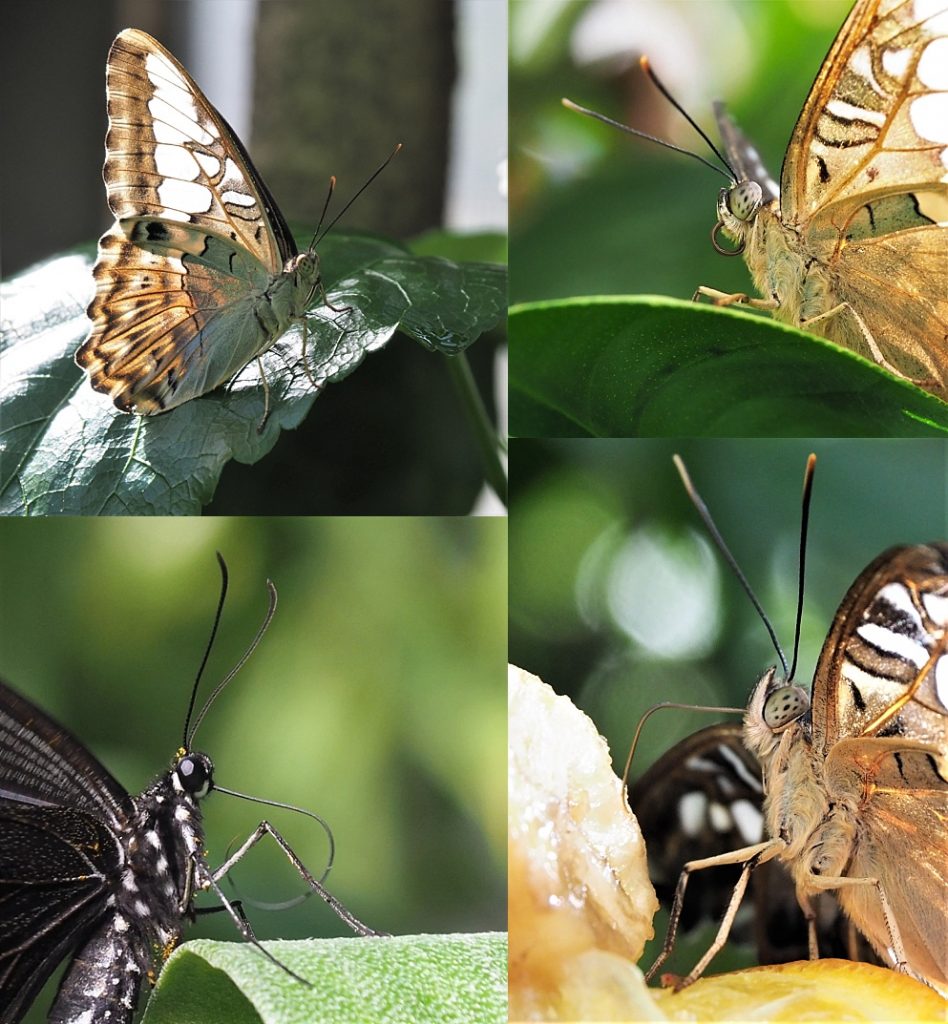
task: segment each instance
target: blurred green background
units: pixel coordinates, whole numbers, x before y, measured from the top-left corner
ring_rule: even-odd
[[[760,672],[777,661],[763,625],[711,543],[672,466],[671,455],[679,451],[723,535],[769,615],[789,660],[796,603],[801,487],[807,453],[818,454],[810,524],[803,628],[797,680],[807,686],[839,601],[864,567],[890,545],[948,539],[948,441],[806,439],[722,441],[638,440],[514,441],[511,448],[510,589],[510,661],[536,674],[587,712],[609,743],[617,773],[621,773],[640,714],[659,700],[743,707]],[[700,728],[732,717],[668,710],[648,720],[631,772],[637,778],[671,745]],[[683,944],[680,958],[666,969],[687,971],[696,959]],[[729,965],[719,957],[713,970]]]
[[[231,589],[202,690],[206,695],[243,653],[266,612],[268,576],[280,592],[276,616],[260,647],[214,705],[197,735],[196,747],[211,754],[221,786],[306,807],[327,819],[336,835],[336,862],[326,884],[363,922],[394,933],[473,931],[506,928],[506,784],[505,779],[506,521],[494,518],[367,518],[89,520],[85,519],[0,520],[0,675],[76,733],[123,785],[135,794],[168,765],[180,739],[189,691],[206,642],[219,589],[215,549],[228,561]],[[265,817],[273,822],[317,876],[325,863],[326,841],[317,825],[301,816],[213,794],[203,804],[211,864],[216,864]],[[242,897],[273,902],[295,897],[305,888],[274,844],[264,840],[233,873]],[[346,927],[315,897],[289,912],[247,910],[259,938],[348,935]],[[202,917],[185,935],[239,938],[225,913]],[[32,1020],[44,1020],[49,998],[40,996]]]
[[[656,293],[689,300],[700,283],[726,290],[748,290],[752,285],[742,259],[724,259],[709,244],[718,192],[726,180],[694,161],[565,109],[559,104],[562,96],[713,160],[705,144],[641,73],[638,57],[647,54],[656,73],[717,145],[719,139],[711,110],[712,100],[723,99],[761,153],[772,176],[777,180],[786,145],[820,64],[852,3],[848,0],[510,0],[510,291],[511,303],[575,295]]]

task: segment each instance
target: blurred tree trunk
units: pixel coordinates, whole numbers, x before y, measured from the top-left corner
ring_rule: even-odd
[[[400,141],[405,148],[347,214],[340,230],[364,229],[401,239],[441,224],[448,153],[450,103],[456,68],[453,44],[454,4],[443,0],[348,0],[344,3],[309,4],[273,2],[259,4],[257,38],[252,153],[287,217],[316,225],[330,174],[338,176],[337,204],[351,196]]]
[[[316,4],[269,1],[258,6],[254,111],[250,151],[290,224],[315,229],[331,173],[337,175],[337,211],[400,142],[405,148],[340,222],[339,231],[364,230],[402,240],[441,224],[449,155],[451,100],[456,68],[454,42],[455,4],[449,0],[351,0]],[[269,457],[250,469],[231,462],[208,512],[261,514],[352,513],[401,514],[463,514],[469,510],[481,486],[482,473],[471,430],[449,380],[444,358],[397,334],[382,351],[370,355],[352,376],[326,388],[299,429],[284,434]],[[486,338],[476,344],[469,356],[488,405],[494,345]]]

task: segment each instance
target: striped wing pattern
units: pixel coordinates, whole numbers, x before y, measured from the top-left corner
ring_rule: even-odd
[[[834,280],[837,299],[853,307],[888,364],[903,374],[924,384],[943,398],[948,397],[948,293],[943,284],[948,254],[948,83],[943,70],[948,62],[948,7],[943,0],[866,0],[857,4],[840,33],[816,81],[789,146],[782,173],[781,212],[785,225],[801,228],[808,248],[823,255]],[[827,322],[827,337],[850,347],[861,347],[857,330],[843,317]]]
[[[107,393],[120,411],[151,414],[173,408],[222,384],[272,344],[304,310],[316,288],[318,272],[314,253],[299,254],[284,219],[239,140],[176,59],[145,32],[128,28],[114,40],[107,62],[108,129],[104,173],[109,204],[116,221],[100,241],[95,269],[96,293],[88,310],[93,328],[75,357],[96,390]]]

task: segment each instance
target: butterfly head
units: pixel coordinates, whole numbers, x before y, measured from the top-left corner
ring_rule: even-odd
[[[777,745],[780,735],[796,723],[808,713],[810,706],[809,694],[801,687],[791,683],[778,673],[776,667],[771,667],[759,679],[752,693],[744,719],[745,740],[748,746],[760,756],[767,756]]]
[[[171,773],[173,786],[177,792],[187,794],[196,800],[204,798],[214,788],[213,775],[214,767],[210,757],[202,753],[179,750]]]
[[[304,297],[299,313],[303,311],[309,304],[316,292],[319,285],[320,275],[319,260],[315,249],[311,249],[304,252],[296,254],[287,259],[284,265],[284,274],[288,275],[287,280],[293,282],[293,292]]]
[[[736,255],[743,251],[750,228],[763,202],[763,191],[757,182],[749,180],[735,182],[719,191],[717,206],[718,221],[712,234],[712,242],[717,251],[725,255]],[[729,238],[739,242],[739,249],[724,249],[717,241],[717,232],[722,229]]]

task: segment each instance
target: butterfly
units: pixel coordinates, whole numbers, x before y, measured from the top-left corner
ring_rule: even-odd
[[[948,882],[948,542],[888,549],[863,570],[844,597],[822,648],[810,694],[771,668],[762,675],[751,693],[740,734],[750,758],[736,752],[736,729],[727,726],[703,731],[666,753],[653,793],[640,783],[634,796],[657,831],[664,828],[663,847],[670,848],[675,830],[698,847],[679,877],[664,949],[647,975],[651,978],[669,954],[683,909],[687,884],[693,872],[720,864],[740,869],[717,939],[679,986],[697,979],[725,941],[753,869],[777,860],[789,875],[808,926],[807,945],[811,959],[820,955],[816,901],[829,891],[881,959],[943,991],[948,990],[948,917],[943,900]],[[711,521],[681,462],[677,462],[687,489],[706,523]],[[715,853],[714,829],[736,844],[727,854]],[[813,457],[806,478],[804,504],[808,506]],[[684,782],[681,792],[672,792],[673,772]],[[722,540],[721,550],[736,567]]]
[[[316,245],[301,254],[280,210],[237,136],[172,54],[145,32],[127,28],[114,39],[107,60],[107,99],[109,122],[103,175],[114,223],[100,240],[94,274],[96,293],[87,311],[93,327],[75,357],[96,390],[108,394],[121,412],[151,415],[170,410],[217,388],[272,346],[291,325],[300,321],[321,284]],[[266,378],[259,367],[268,402]]]
[[[265,821],[217,871],[208,867],[200,803],[212,790],[240,796],[215,784],[213,763],[208,755],[193,749],[193,736],[215,698],[237,670],[216,687],[200,712],[192,718],[200,673],[195,683],[180,746],[167,770],[137,797],[129,794],[79,740],[31,702],[0,680],[0,1022],[19,1022],[61,960],[70,959],[48,1018],[52,1022],[90,1022],[131,1023],[144,978],[152,979],[180,939],[184,925],[195,916],[194,893],[213,890],[245,939],[275,960],[256,940],[246,919],[220,890],[222,876],[265,835],[271,835],[306,883],[359,935],[378,934],[360,922],[307,870],[280,834]],[[264,622],[238,668],[258,644],[275,610],[276,590],[269,583],[270,603]],[[215,636],[227,585],[226,567],[221,559],[222,591],[211,639]],[[303,812],[327,828],[319,816]]]
[[[642,67],[662,93],[695,127],[727,169],[730,186],[720,189],[711,243],[721,255],[743,255],[761,298],[699,286],[692,298],[704,295],[722,306],[738,304],[772,312],[775,317],[856,352],[948,401],[948,293],[943,284],[948,251],[948,152],[944,127],[948,119],[948,90],[943,72],[948,50],[948,3],[944,0],[857,0],[836,38],[809,93],[786,152],[778,187],[754,148],[719,102],[714,109],[724,148],[723,156],[658,79],[643,56]],[[564,99],[565,106],[680,152],[686,151]],[[734,243],[733,249],[718,242],[720,232]],[[720,173],[721,169],[693,153],[687,153]]]
[[[721,305],[742,304],[771,311],[775,317],[857,352],[944,399],[948,399],[948,293],[943,284],[948,249],[948,153],[944,126],[948,121],[948,85],[942,72],[948,52],[948,5],[942,0],[858,0],[839,32],[809,94],[785,154],[778,191],[755,151],[719,104],[715,107],[728,165],[737,180],[719,192],[713,242],[718,252],[743,255],[762,299],[700,287],[697,292]],[[726,250],[715,240],[719,230],[738,247]]]

